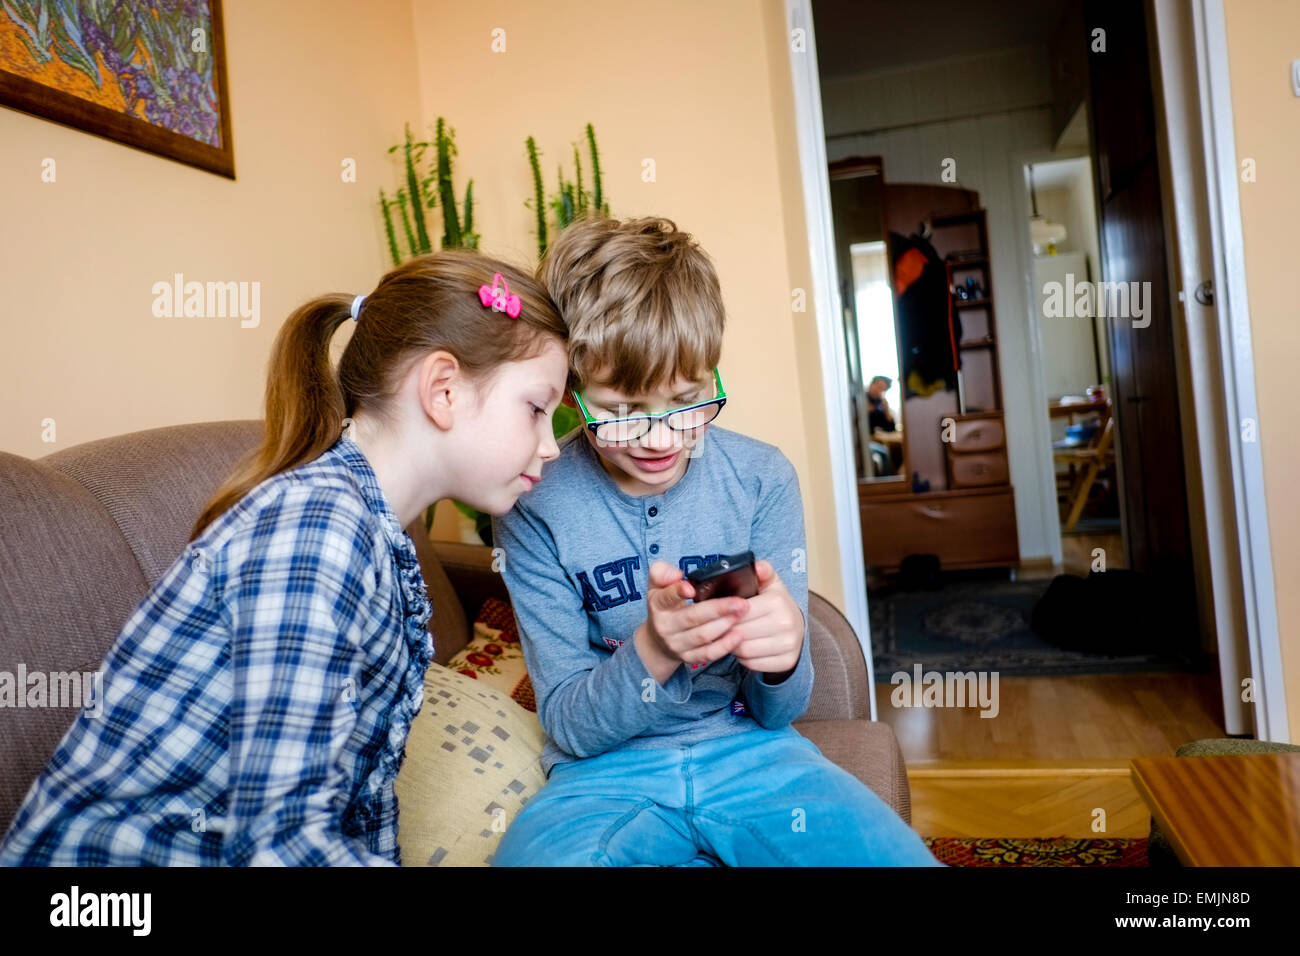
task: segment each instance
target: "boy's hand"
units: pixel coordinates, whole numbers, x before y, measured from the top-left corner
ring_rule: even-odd
[[[649,636],[666,656],[691,665],[693,669],[704,666],[733,652],[744,636],[733,630],[733,625],[750,611],[749,600],[737,597],[717,598],[690,604],[686,601],[695,597],[694,585],[687,581],[683,572],[664,561],[654,561],[649,570],[649,589],[646,626]]]
[[[740,645],[732,652],[738,661],[749,670],[786,676],[797,667],[803,643],[805,624],[802,612],[768,560],[759,560],[755,562],[759,593],[747,600],[748,614],[717,643],[741,634],[743,639]]]

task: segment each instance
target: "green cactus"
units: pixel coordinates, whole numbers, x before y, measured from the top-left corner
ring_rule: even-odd
[[[545,209],[544,192],[540,170],[539,155],[534,138],[530,135],[526,141],[527,153],[530,165],[534,187],[533,207],[536,217],[536,221],[539,259],[544,255],[547,247],[547,227]]]
[[[409,124],[405,128],[404,160],[407,188],[412,208],[412,216],[415,225],[419,254],[432,251],[426,227],[423,209],[424,205],[420,200],[426,193],[417,180],[413,152],[415,148],[412,139]]]
[[[581,156],[577,144],[573,143],[575,174],[575,181],[566,180],[562,167],[557,167],[557,191],[549,200],[545,199],[539,160],[540,154],[534,138],[529,136],[526,141],[526,148],[532,174],[534,197],[524,205],[535,211],[539,258],[544,256],[547,248],[549,227],[546,211],[550,209],[557,232],[594,209],[603,215],[609,215],[609,205],[604,199],[603,183],[601,178],[599,156],[593,124],[587,123],[585,130],[591,158],[594,191],[590,192],[584,187]]]
[[[609,215],[609,206],[603,199],[603,188],[599,160],[599,155],[593,125],[589,122],[586,127],[586,132],[592,159],[593,191],[593,199],[594,205],[603,215]]]
[[[579,217],[585,213],[588,207],[587,194],[583,185],[581,160],[579,151],[576,142],[573,147],[575,170],[575,177],[577,188],[577,213]]]
[[[462,240],[465,248],[478,249],[479,235],[473,231],[473,205],[472,196],[473,182],[471,178],[467,183],[464,205]]]
[[[410,218],[407,211],[407,197],[404,189],[399,189],[397,193],[397,204],[405,237],[407,241],[410,257],[419,254],[411,226]]]
[[[433,129],[433,142],[415,141],[407,123],[404,142],[390,147],[389,154],[403,150],[403,185],[390,200],[381,190],[380,197],[390,255],[396,267],[402,260],[392,219],[395,210],[400,219],[409,257],[429,253],[434,247],[429,235],[425,211],[442,205],[443,229],[440,248],[478,248],[479,235],[473,231],[473,209],[472,180],[468,183],[464,203],[464,225],[458,213],[455,199],[453,157],[457,154],[453,129],[439,116]],[[422,179],[418,172],[426,153],[431,148],[434,156],[432,167]]]
[[[395,267],[400,264],[400,254],[389,210],[391,204],[381,187],[379,194],[384,217],[385,233],[391,259]]]
[[[442,248],[462,248],[462,239],[460,225],[456,207],[452,178],[452,164],[451,157],[456,154],[453,132],[448,129],[443,118],[438,117],[435,134],[437,165],[438,197],[442,204],[443,212],[444,231],[442,239]]]

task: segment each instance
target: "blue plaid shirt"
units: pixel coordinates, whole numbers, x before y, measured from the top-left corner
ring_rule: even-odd
[[[190,543],[129,618],[105,659],[101,700],[84,708],[24,800],[0,849],[0,865],[311,865],[400,863],[394,783],[411,723],[423,702],[423,681],[434,648],[426,626],[432,611],[413,542],[398,522],[360,448],[346,435],[319,458],[260,483]]]

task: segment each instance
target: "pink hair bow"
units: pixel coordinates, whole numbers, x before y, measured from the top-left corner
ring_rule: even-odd
[[[518,295],[510,294],[507,284],[500,273],[494,273],[493,286],[483,285],[479,287],[479,296],[482,303],[485,307],[491,307],[494,311],[503,312],[513,318],[517,318],[521,311],[521,301]]]

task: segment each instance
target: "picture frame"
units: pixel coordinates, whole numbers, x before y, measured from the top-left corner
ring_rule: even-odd
[[[221,0],[196,0],[197,16],[186,16],[179,0],[159,0],[152,4],[90,4],[82,0],[7,0],[0,8],[0,104],[233,179],[235,173]]]

